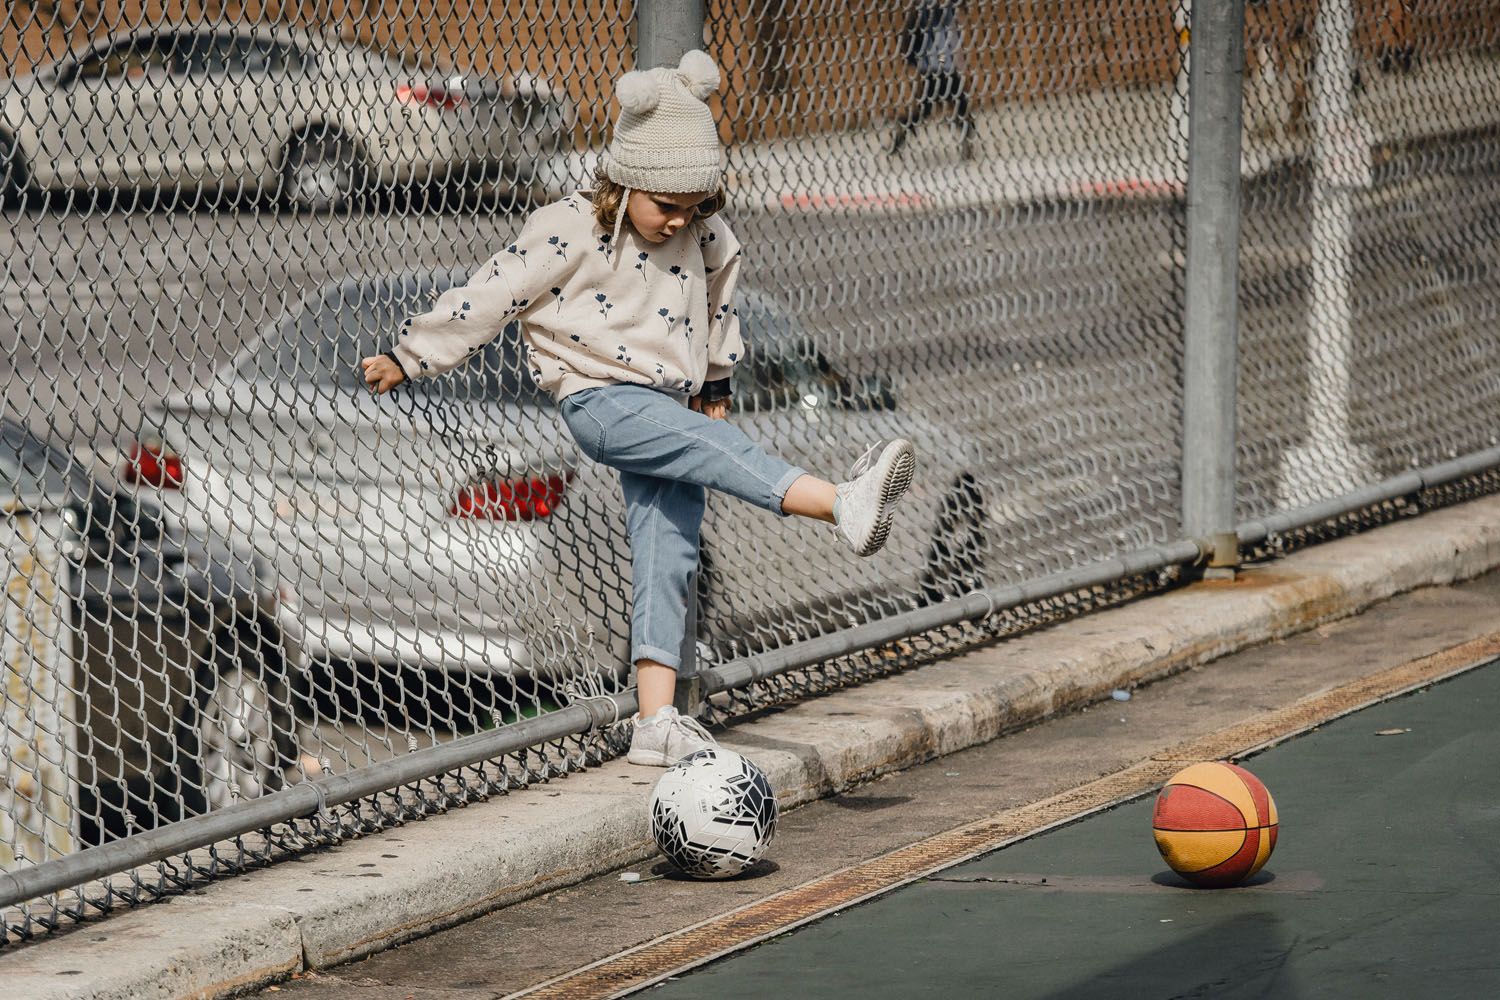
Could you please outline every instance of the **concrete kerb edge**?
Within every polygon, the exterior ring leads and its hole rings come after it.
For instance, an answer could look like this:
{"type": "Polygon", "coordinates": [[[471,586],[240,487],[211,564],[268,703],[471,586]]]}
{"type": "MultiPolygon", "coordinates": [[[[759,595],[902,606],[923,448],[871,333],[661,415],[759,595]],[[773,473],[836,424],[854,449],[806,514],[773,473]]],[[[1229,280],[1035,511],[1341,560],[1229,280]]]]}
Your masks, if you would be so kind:
{"type": "MultiPolygon", "coordinates": [[[[328,968],[652,856],[638,782],[656,777],[618,762],[321,851],[158,904],[85,924],[73,931],[0,954],[0,972],[9,987],[33,998],[228,997],[283,979],[295,971],[328,968]],[[403,856],[422,855],[368,878],[397,846],[403,856]],[[309,890],[309,878],[328,891],[309,890]]],[[[751,756],[767,770],[785,810],[863,782],[977,744],[1104,698],[1113,688],[1134,686],[1350,615],[1405,591],[1472,578],[1500,566],[1500,497],[1489,497],[1295,553],[1247,574],[1241,582],[1198,584],[1022,636],[922,668],[805,702],[730,728],[722,742],[751,756]]]]}

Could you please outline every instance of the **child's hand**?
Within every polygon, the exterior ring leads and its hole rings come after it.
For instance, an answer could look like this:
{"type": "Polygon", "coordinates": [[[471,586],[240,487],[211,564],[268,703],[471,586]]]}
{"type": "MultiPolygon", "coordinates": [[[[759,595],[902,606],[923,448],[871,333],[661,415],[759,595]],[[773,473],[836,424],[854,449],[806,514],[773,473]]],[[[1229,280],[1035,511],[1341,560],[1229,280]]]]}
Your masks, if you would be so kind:
{"type": "Polygon", "coordinates": [[[712,419],[720,420],[726,419],[729,412],[731,402],[729,398],[705,402],[700,396],[695,396],[690,399],[690,406],[692,410],[703,413],[712,419]]]}
{"type": "Polygon", "coordinates": [[[373,394],[384,394],[402,383],[406,377],[400,366],[389,357],[382,355],[364,358],[361,362],[366,382],[373,394]]]}

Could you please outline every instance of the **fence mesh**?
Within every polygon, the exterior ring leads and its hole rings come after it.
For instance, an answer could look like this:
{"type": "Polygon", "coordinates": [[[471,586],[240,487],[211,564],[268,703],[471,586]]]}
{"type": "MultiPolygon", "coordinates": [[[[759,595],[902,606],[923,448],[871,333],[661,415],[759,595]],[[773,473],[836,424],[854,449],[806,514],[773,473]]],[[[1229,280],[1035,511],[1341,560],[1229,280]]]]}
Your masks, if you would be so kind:
{"type": "MultiPolygon", "coordinates": [[[[0,172],[5,353],[0,500],[8,500],[0,871],[47,861],[329,773],[341,773],[627,686],[631,566],[615,474],[580,457],[551,403],[532,387],[513,328],[455,374],[370,398],[357,362],[388,347],[397,327],[512,239],[529,211],[588,184],[612,118],[611,83],[634,64],[634,10],[607,3],[364,4],[19,2],[0,24],[0,172]]],[[[770,451],[835,481],[870,442],[902,435],[917,445],[921,473],[885,554],[855,563],[823,524],[783,521],[712,496],[699,571],[697,659],[711,664],[1179,537],[1187,103],[1188,8],[1172,1],[710,0],[703,41],[724,75],[713,104],[729,153],[727,217],[747,249],[738,307],[752,353],[735,370],[736,423],[770,451]]],[[[1495,445],[1500,405],[1496,149],[1500,71],[1500,1],[1264,0],[1246,8],[1238,512],[1246,518],[1340,495],[1403,470],[1495,445]]],[[[98,891],[11,910],[6,934],[30,934],[63,920],[584,765],[619,749],[597,733],[473,768],[235,841],[234,848],[121,876],[98,891]]],[[[850,683],[1162,584],[1141,578],[809,668],[733,695],[721,714],[850,683]]]]}

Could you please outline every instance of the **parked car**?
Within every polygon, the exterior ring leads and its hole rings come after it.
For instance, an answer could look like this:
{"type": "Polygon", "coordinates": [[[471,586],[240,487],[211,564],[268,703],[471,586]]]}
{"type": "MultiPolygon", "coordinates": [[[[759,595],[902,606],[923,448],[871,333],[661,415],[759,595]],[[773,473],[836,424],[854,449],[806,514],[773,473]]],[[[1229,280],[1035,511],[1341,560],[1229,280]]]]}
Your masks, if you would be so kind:
{"type": "Polygon", "coordinates": [[[368,187],[420,185],[450,177],[491,182],[518,194],[557,174],[553,160],[572,150],[574,106],[561,89],[532,73],[501,80],[414,67],[354,44],[293,29],[236,25],[171,24],[111,35],[28,75],[0,82],[0,185],[13,194],[29,187],[43,190],[174,186],[267,192],[297,210],[341,208],[368,187]]]}
{"type": "MultiPolygon", "coordinates": [[[[312,659],[355,664],[398,664],[478,675],[551,675],[585,668],[586,651],[557,637],[596,631],[596,660],[625,673],[630,568],[621,497],[614,471],[583,460],[551,401],[533,385],[514,323],[453,374],[403,385],[387,398],[371,396],[358,362],[387,348],[394,329],[464,275],[448,269],[344,277],[312,292],[221,366],[211,386],[167,396],[147,416],[142,441],[158,461],[179,461],[185,476],[162,491],[163,502],[211,530],[233,535],[279,568],[300,597],[303,639],[312,659]]],[[[917,442],[920,472],[886,556],[871,562],[854,561],[826,525],[785,521],[748,508],[711,514],[704,528],[700,596],[709,651],[729,649],[729,629],[778,623],[780,637],[848,624],[849,618],[971,590],[983,575],[983,495],[969,469],[977,448],[917,414],[901,410],[889,384],[851,381],[774,298],[750,288],[741,293],[739,309],[753,356],[737,369],[738,424],[762,443],[822,474],[838,476],[874,440],[903,434],[917,442]]]]}
{"type": "Polygon", "coordinates": [[[75,539],[64,547],[72,589],[71,618],[76,675],[71,705],[61,711],[74,725],[80,841],[87,846],[232,803],[235,794],[247,799],[281,786],[286,768],[298,762],[288,678],[301,656],[294,637],[280,627],[279,587],[265,567],[214,534],[186,531],[150,497],[138,497],[15,422],[0,418],[0,494],[41,495],[60,506],[75,539]]]}

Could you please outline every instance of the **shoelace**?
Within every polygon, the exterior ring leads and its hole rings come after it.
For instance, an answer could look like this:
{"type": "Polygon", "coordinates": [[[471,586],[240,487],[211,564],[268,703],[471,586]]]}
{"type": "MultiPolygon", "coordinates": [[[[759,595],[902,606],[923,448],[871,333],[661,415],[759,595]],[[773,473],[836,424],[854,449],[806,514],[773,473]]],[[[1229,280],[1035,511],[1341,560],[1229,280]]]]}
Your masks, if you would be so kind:
{"type": "Polygon", "coordinates": [[[879,451],[882,447],[883,442],[877,442],[869,447],[855,462],[851,467],[849,478],[851,481],[858,478],[870,469],[879,451]]]}
{"type": "Polygon", "coordinates": [[[709,743],[716,743],[714,737],[694,718],[678,714],[675,718],[675,722],[679,727],[709,743]]]}

